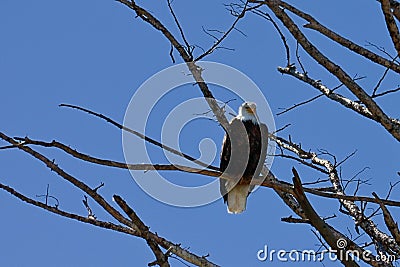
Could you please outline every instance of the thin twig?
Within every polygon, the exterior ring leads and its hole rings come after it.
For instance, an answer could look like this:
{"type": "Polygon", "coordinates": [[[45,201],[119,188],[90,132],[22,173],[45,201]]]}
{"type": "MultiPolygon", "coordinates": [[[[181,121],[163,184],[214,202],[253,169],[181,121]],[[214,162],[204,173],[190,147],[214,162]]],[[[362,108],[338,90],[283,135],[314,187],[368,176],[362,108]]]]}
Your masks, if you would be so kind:
{"type": "Polygon", "coordinates": [[[301,61],[299,53],[299,43],[297,40],[296,45],[296,58],[301,68],[302,72],[306,75],[307,75],[307,72],[304,67],[301,61]]]}
{"type": "Polygon", "coordinates": [[[193,46],[190,45],[185,36],[182,26],[181,26],[177,17],[172,7],[172,3],[171,0],[167,0],[167,4],[169,8],[170,12],[174,19],[175,23],[178,28],[183,41],[185,42],[187,52],[192,59],[193,57],[192,53],[193,51],[193,46]]]}
{"type": "Polygon", "coordinates": [[[384,54],[388,57],[390,58],[393,63],[397,63],[396,65],[400,64],[400,62],[395,58],[397,57],[393,56],[388,52],[386,50],[384,46],[380,46],[369,41],[366,41],[366,46],[370,46],[374,48],[380,52],[384,54]]]}
{"type": "Polygon", "coordinates": [[[50,198],[55,200],[56,202],[55,206],[53,207],[58,208],[59,206],[59,200],[55,197],[49,194],[49,184],[47,184],[46,193],[45,195],[36,195],[36,197],[45,197],[45,205],[48,205],[48,199],[50,198]]]}
{"type": "Polygon", "coordinates": [[[242,11],[239,15],[236,16],[236,18],[228,30],[226,30],[222,36],[216,40],[212,46],[204,53],[200,55],[195,59],[194,58],[194,62],[200,61],[202,59],[213,52],[219,46],[223,40],[227,38],[230,33],[234,30],[236,25],[239,21],[239,20],[243,18],[247,10],[246,10],[248,2],[246,0],[246,2],[242,11]]]}
{"type": "Polygon", "coordinates": [[[284,126],[278,129],[273,132],[271,133],[275,135],[275,134],[282,131],[291,126],[290,122],[289,124],[287,124],[284,126]]]}
{"type": "Polygon", "coordinates": [[[336,164],[335,168],[336,166],[336,168],[343,164],[345,162],[352,157],[357,153],[357,149],[355,150],[344,158],[343,160],[336,164]]]}
{"type": "Polygon", "coordinates": [[[375,87],[374,86],[373,92],[371,96],[371,98],[374,98],[375,96],[377,91],[381,85],[381,84],[385,78],[389,71],[389,67],[388,69],[387,67],[383,74],[381,78],[379,80],[375,87]]]}
{"type": "Polygon", "coordinates": [[[278,33],[283,44],[285,48],[286,54],[286,58],[287,66],[289,66],[291,65],[290,56],[290,49],[287,43],[286,37],[285,36],[281,30],[278,25],[272,18],[269,14],[258,9],[252,9],[251,12],[267,20],[268,21],[270,21],[278,33]]]}
{"type": "Polygon", "coordinates": [[[290,107],[285,109],[282,111],[276,114],[277,116],[282,115],[296,108],[306,104],[311,103],[311,102],[316,100],[322,96],[324,96],[324,94],[320,94],[318,95],[313,97],[309,99],[293,105],[293,106],[290,107]]]}
{"type": "Polygon", "coordinates": [[[86,195],[84,195],[84,199],[82,201],[84,205],[88,212],[88,216],[87,216],[89,219],[96,220],[97,218],[90,207],[88,203],[88,199],[86,195]]]}
{"type": "Polygon", "coordinates": [[[390,90],[388,90],[384,92],[377,94],[376,94],[371,97],[375,98],[383,96],[388,94],[393,93],[400,91],[400,87],[398,87],[398,88],[390,90]]]}

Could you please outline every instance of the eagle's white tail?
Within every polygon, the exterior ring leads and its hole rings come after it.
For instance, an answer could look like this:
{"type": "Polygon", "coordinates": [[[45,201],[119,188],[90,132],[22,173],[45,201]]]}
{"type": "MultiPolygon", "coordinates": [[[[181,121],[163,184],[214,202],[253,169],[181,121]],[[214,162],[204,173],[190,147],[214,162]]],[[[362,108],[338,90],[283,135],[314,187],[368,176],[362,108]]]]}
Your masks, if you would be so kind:
{"type": "Polygon", "coordinates": [[[228,192],[227,197],[227,208],[229,213],[233,214],[237,214],[243,212],[246,208],[246,203],[250,188],[250,185],[237,185],[232,188],[232,190],[228,192]]]}

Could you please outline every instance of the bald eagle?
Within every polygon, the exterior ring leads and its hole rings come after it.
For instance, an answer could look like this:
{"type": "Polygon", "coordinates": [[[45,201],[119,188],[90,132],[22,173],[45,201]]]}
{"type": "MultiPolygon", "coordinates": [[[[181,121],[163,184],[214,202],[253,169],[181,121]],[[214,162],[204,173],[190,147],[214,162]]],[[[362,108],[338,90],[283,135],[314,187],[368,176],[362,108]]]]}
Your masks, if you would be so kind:
{"type": "Polygon", "coordinates": [[[232,179],[226,180],[220,178],[220,191],[225,203],[227,203],[227,209],[229,213],[237,214],[243,212],[246,208],[247,198],[254,186],[250,185],[251,180],[259,176],[265,161],[268,141],[268,129],[266,125],[260,123],[256,111],[256,107],[255,103],[249,102],[244,102],[239,108],[238,115],[231,120],[225,134],[223,141],[220,159],[220,171],[232,179]]]}

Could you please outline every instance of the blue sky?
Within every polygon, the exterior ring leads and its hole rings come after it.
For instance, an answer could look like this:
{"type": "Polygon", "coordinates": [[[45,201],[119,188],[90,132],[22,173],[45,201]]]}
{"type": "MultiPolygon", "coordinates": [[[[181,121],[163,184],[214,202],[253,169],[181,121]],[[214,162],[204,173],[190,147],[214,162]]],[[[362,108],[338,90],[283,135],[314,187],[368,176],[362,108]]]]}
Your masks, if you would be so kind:
{"type": "MultiPolygon", "coordinates": [[[[78,112],[58,107],[59,103],[69,103],[82,106],[103,113],[122,123],[129,102],[138,87],[153,74],[172,65],[168,42],[148,25],[135,17],[131,10],[114,1],[107,0],[89,1],[34,1],[23,2],[6,0],[0,2],[0,29],[1,35],[0,78],[1,97],[0,114],[1,130],[11,136],[24,136],[49,141],[55,139],[93,156],[123,161],[122,136],[119,130],[97,119],[78,112]]],[[[258,261],[255,254],[266,245],[274,249],[297,250],[318,248],[318,241],[306,225],[291,225],[280,222],[280,218],[294,215],[271,189],[261,188],[249,197],[247,211],[239,216],[228,215],[222,200],[201,207],[191,208],[174,207],[156,201],[137,186],[128,171],[102,167],[78,161],[56,150],[37,148],[65,170],[93,187],[103,182],[107,185],[100,191],[108,201],[115,192],[125,199],[152,230],[200,255],[210,254],[210,260],[224,266],[264,266],[272,263],[258,261]]],[[[2,219],[0,223],[2,264],[8,266],[145,266],[154,258],[143,240],[72,221],[25,204],[4,192],[0,192],[2,219]]],[[[325,149],[342,159],[356,149],[358,153],[342,166],[343,178],[350,178],[366,166],[370,168],[360,177],[370,179],[370,185],[362,187],[358,194],[368,195],[374,190],[381,196],[385,195],[391,182],[396,181],[398,168],[398,143],[378,125],[328,100],[322,99],[275,118],[277,129],[291,122],[291,127],[280,134],[285,137],[290,134],[293,140],[312,150],[325,149]]],[[[235,31],[223,45],[236,51],[219,50],[205,59],[229,65],[245,73],[260,87],[275,115],[283,108],[316,95],[314,89],[276,71],[277,66],[284,66],[286,61],[281,41],[270,23],[248,13],[238,27],[247,37],[235,31]]],[[[299,7],[311,13],[324,24],[364,46],[368,40],[394,54],[377,1],[314,1],[299,7]]],[[[59,199],[61,209],[86,215],[86,210],[82,204],[83,194],[51,172],[41,163],[18,150],[0,151],[0,181],[33,198],[45,192],[48,183],[51,193],[59,199]]],[[[190,42],[207,49],[214,41],[202,31],[202,26],[208,29],[226,29],[233,19],[220,1],[183,1],[175,0],[173,4],[190,42]]],[[[313,42],[351,75],[367,76],[359,83],[371,92],[384,69],[350,53],[313,32],[304,30],[313,42]]],[[[211,121],[194,121],[182,131],[180,142],[186,153],[199,157],[198,142],[204,138],[213,139],[219,152],[224,130],[211,121]]],[[[346,225],[354,233],[351,219],[338,213],[338,202],[309,196],[321,216],[339,215],[328,222],[347,234],[346,225]]],[[[291,166],[297,166],[303,181],[312,181],[323,176],[288,160],[275,159],[271,170],[282,180],[291,181],[291,166]]],[[[174,104],[185,98],[202,96],[198,88],[189,86],[186,93],[161,103],[149,132],[155,139],[159,138],[162,118],[174,104]]],[[[301,52],[301,57],[311,76],[322,81],[331,88],[339,83],[301,52]]],[[[152,2],[143,5],[177,34],[165,2],[159,3],[152,2]]],[[[388,114],[398,118],[398,94],[377,100],[388,114]]],[[[390,73],[382,88],[391,89],[399,85],[398,77],[390,73]]],[[[171,179],[206,179],[212,179],[189,174],[167,173],[171,179]]],[[[154,154],[154,162],[167,163],[159,148],[149,148],[154,154]]],[[[92,208],[99,219],[110,220],[95,204],[91,200],[92,208]]],[[[217,97],[224,101],[229,100],[232,96],[213,88],[217,97]]],[[[178,261],[171,259],[172,266],[184,266],[178,261]]],[[[235,110],[242,102],[230,102],[235,110]]],[[[325,262],[325,266],[338,266],[338,263],[325,262]]],[[[400,191],[395,189],[392,195],[395,199],[400,191]]],[[[289,38],[290,45],[295,46],[295,42],[289,38]]],[[[309,266],[322,266],[317,262],[309,266]]],[[[179,56],[175,53],[175,59],[180,62],[179,56]]],[[[344,88],[339,92],[348,95],[344,88]]],[[[391,209],[396,217],[398,210],[391,209]]]]}

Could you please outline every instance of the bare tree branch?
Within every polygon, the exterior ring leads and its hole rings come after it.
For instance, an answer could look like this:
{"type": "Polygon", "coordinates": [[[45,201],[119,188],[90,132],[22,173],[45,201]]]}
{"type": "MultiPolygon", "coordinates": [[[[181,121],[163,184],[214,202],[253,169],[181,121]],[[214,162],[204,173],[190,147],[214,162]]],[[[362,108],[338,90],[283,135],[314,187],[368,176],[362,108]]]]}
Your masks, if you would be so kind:
{"type": "Polygon", "coordinates": [[[261,1],[253,0],[253,2],[266,4],[282,22],[292,35],[300,44],[303,48],[312,58],[326,69],[347,87],[368,109],[376,119],[375,120],[379,123],[396,139],[400,142],[400,125],[393,123],[393,120],[389,118],[371,97],[339,66],[333,62],[319,51],[305,36],[289,16],[281,8],[282,1],[278,0],[261,1]]]}
{"type": "MultiPolygon", "coordinates": [[[[278,67],[278,71],[284,74],[288,74],[312,86],[318,90],[324,95],[330,99],[334,101],[339,103],[345,107],[350,109],[358,113],[363,116],[378,122],[379,118],[374,115],[367,107],[355,101],[353,101],[339,94],[335,93],[330,89],[317,80],[315,80],[297,71],[295,67],[278,67]]],[[[392,124],[400,126],[400,121],[396,119],[389,118],[392,124]]]]}
{"type": "MultiPolygon", "coordinates": [[[[187,40],[182,27],[171,5],[171,0],[167,0],[169,10],[179,31],[180,38],[176,38],[155,16],[132,0],[116,0],[134,11],[137,16],[162,34],[168,41],[171,47],[170,56],[174,63],[174,48],[186,64],[217,120],[226,132],[228,123],[224,107],[220,107],[202,76],[203,69],[195,63],[219,48],[221,44],[233,30],[238,30],[235,25],[250,11],[272,22],[283,42],[286,52],[287,67],[278,70],[311,85],[319,91],[320,95],[289,108],[285,112],[314,100],[321,96],[325,96],[358,113],[381,124],[395,139],[400,140],[400,121],[389,117],[374,100],[374,98],[399,91],[399,87],[376,95],[377,91],[389,70],[400,73],[400,67],[396,56],[390,61],[346,39],[322,25],[312,17],[281,0],[249,1],[257,5],[248,8],[248,1],[228,5],[230,13],[237,18],[228,30],[221,33],[222,37],[217,37],[207,31],[215,40],[214,44],[193,61],[193,51],[196,46],[190,44],[187,40]],[[298,25],[286,14],[286,10],[309,22],[303,27],[315,30],[342,46],[386,68],[385,72],[370,96],[363,88],[341,68],[318,50],[299,29],[298,25]],[[297,44],[296,56],[303,69],[303,73],[299,73],[294,66],[290,64],[290,52],[286,38],[278,25],[267,12],[259,10],[260,6],[268,6],[294,38],[310,56],[332,74],[359,99],[355,101],[337,93],[325,86],[319,81],[310,78],[299,60],[297,44]]],[[[292,223],[308,223],[318,230],[324,239],[319,239],[324,246],[324,240],[333,248],[337,248],[336,240],[343,238],[349,245],[346,249],[364,252],[363,248],[353,242],[357,239],[348,238],[327,223],[325,219],[319,216],[307,198],[306,193],[326,198],[337,199],[344,208],[343,212],[354,219],[356,233],[362,228],[371,239],[378,253],[386,253],[400,257],[399,229],[385,205],[390,206],[400,206],[400,202],[388,199],[394,185],[390,188],[387,199],[380,199],[373,193],[374,198],[356,195],[364,181],[355,178],[357,174],[349,180],[355,187],[354,195],[346,195],[339,167],[349,156],[337,164],[334,154],[306,151],[299,145],[289,140],[270,134],[271,140],[275,141],[281,152],[280,157],[291,159],[316,170],[327,176],[331,186],[309,188],[302,186],[298,172],[293,168],[293,184],[278,179],[271,171],[264,167],[262,175],[252,183],[273,189],[280,197],[300,218],[289,217],[282,219],[292,223]],[[381,231],[372,220],[379,208],[370,214],[370,203],[378,204],[383,212],[385,222],[393,237],[381,231]]],[[[122,169],[143,170],[179,171],[224,179],[231,179],[220,172],[218,167],[206,164],[190,156],[126,127],[103,115],[77,106],[62,104],[60,105],[80,110],[100,118],[157,146],[206,168],[205,170],[186,166],[167,164],[131,164],[93,157],[77,151],[57,141],[47,142],[39,141],[28,138],[12,138],[0,132],[0,138],[11,144],[0,148],[1,150],[16,148],[36,158],[57,174],[87,194],[115,219],[126,226],[98,221],[89,205],[86,195],[83,202],[88,212],[88,218],[64,212],[47,205],[48,191],[45,204],[28,198],[9,187],[0,184],[0,188],[26,202],[62,216],[136,236],[145,239],[157,259],[148,266],[159,265],[164,267],[169,266],[168,258],[181,259],[198,266],[217,266],[204,257],[200,257],[163,238],[152,232],[129,205],[119,195],[114,195],[115,201],[129,217],[127,218],[110,205],[97,191],[104,183],[94,189],[61,169],[56,163],[32,148],[33,146],[54,147],[78,159],[100,165],[115,167],[122,169]]],[[[399,34],[395,19],[400,13],[398,2],[393,0],[379,0],[393,43],[399,55],[399,34]]],[[[373,266],[391,266],[391,264],[375,261],[370,254],[372,261],[366,260],[373,266]]],[[[341,259],[346,266],[359,266],[354,261],[341,259]]]]}
{"type": "Polygon", "coordinates": [[[164,25],[156,18],[149,12],[136,4],[135,1],[121,0],[116,0],[125,5],[134,11],[136,15],[148,23],[155,29],[161,32],[167,39],[173,47],[177,50],[184,61],[187,65],[193,77],[200,89],[206,101],[212,110],[216,117],[218,121],[225,130],[229,124],[225,116],[223,110],[219,106],[213,95],[206,84],[201,75],[202,69],[193,62],[191,57],[184,48],[164,25]]]}
{"type": "MultiPolygon", "coordinates": [[[[390,4],[392,9],[393,14],[397,19],[400,23],[400,3],[398,1],[394,0],[390,0],[390,4]]],[[[381,0],[377,0],[379,1],[381,0]]]]}
{"type": "MultiPolygon", "coordinates": [[[[400,233],[397,222],[395,222],[392,216],[389,211],[386,207],[382,202],[379,202],[380,208],[382,209],[386,226],[387,226],[390,232],[398,244],[400,244],[400,233]]],[[[380,199],[376,193],[374,191],[372,194],[376,199],[380,201],[380,199]]]]}
{"type": "Polygon", "coordinates": [[[306,13],[301,11],[293,6],[283,1],[282,0],[279,4],[282,8],[286,9],[305,20],[309,23],[303,26],[310,29],[315,30],[337,43],[360,55],[378,64],[388,68],[400,74],[400,66],[370,51],[343,37],[329,29],[321,24],[315,19],[310,15],[306,13]]]}
{"type": "MultiPolygon", "coordinates": [[[[148,171],[152,170],[171,171],[180,171],[214,177],[218,177],[222,179],[234,179],[231,177],[223,175],[218,171],[204,170],[186,166],[168,164],[164,165],[152,164],[128,164],[110,160],[106,160],[83,154],[77,151],[72,149],[65,145],[54,140],[51,142],[46,142],[35,140],[26,137],[24,138],[15,138],[18,140],[23,140],[23,143],[14,145],[14,148],[31,144],[46,147],[55,147],[61,149],[67,153],[79,159],[96,164],[124,169],[139,170],[143,170],[148,171]]],[[[376,199],[362,196],[344,196],[344,195],[321,192],[317,189],[309,188],[303,188],[306,192],[323,197],[348,200],[378,203],[376,199]]],[[[263,178],[261,183],[257,180],[253,181],[253,184],[273,188],[277,190],[282,190],[288,193],[292,193],[292,185],[279,181],[269,172],[267,179],[263,178]],[[274,182],[270,180],[274,178],[274,182]]],[[[285,154],[284,157],[289,157],[307,166],[314,168],[323,173],[329,174],[329,172],[302,160],[285,154]]],[[[383,200],[385,205],[396,206],[400,206],[400,202],[388,200],[383,200]]]]}
{"type": "Polygon", "coordinates": [[[206,170],[175,164],[144,164],[146,163],[138,164],[127,164],[127,163],[97,158],[80,152],[65,145],[57,141],[48,142],[33,140],[27,137],[21,138],[15,137],[16,140],[22,141],[22,143],[13,147],[24,145],[36,145],[44,147],[52,147],[57,148],[62,150],[68,154],[74,157],[82,160],[100,165],[109,166],[123,169],[138,170],[148,171],[152,170],[173,171],[180,171],[192,173],[195,173],[212,176],[219,176],[219,168],[211,166],[217,171],[206,170]]]}
{"type": "Polygon", "coordinates": [[[151,249],[156,257],[156,263],[161,267],[169,267],[168,257],[163,253],[158,245],[151,237],[151,235],[149,229],[137,215],[132,208],[130,208],[127,204],[120,196],[114,194],[113,198],[114,200],[122,209],[128,216],[137,227],[138,231],[137,231],[140,236],[145,239],[148,245],[151,249]]]}
{"type": "Polygon", "coordinates": [[[386,24],[394,46],[397,52],[397,55],[400,56],[400,35],[399,30],[395,21],[392,15],[390,1],[388,0],[381,0],[381,7],[385,18],[386,24]]]}
{"type": "Polygon", "coordinates": [[[49,206],[41,202],[33,200],[34,199],[29,198],[10,187],[1,183],[0,184],[0,189],[6,191],[12,195],[16,197],[22,201],[35,206],[43,209],[55,214],[81,222],[89,224],[103,228],[108,229],[127,234],[137,236],[136,231],[131,228],[119,225],[109,222],[101,221],[93,218],[85,217],[75,214],[67,212],[55,207],[49,206]]]}
{"type": "MultiPolygon", "coordinates": [[[[135,225],[121,214],[115,209],[100,195],[96,191],[92,189],[84,183],[64,171],[56,164],[38,152],[26,146],[18,146],[18,143],[13,139],[0,132],[0,138],[6,141],[34,157],[45,164],[47,167],[59,175],[59,176],[73,184],[76,187],[80,189],[86,193],[94,200],[109,214],[121,223],[136,230],[137,230],[135,225]]],[[[180,248],[180,246],[176,245],[157,235],[149,232],[149,234],[154,241],[161,246],[166,249],[170,249],[171,253],[173,253],[185,260],[194,264],[198,266],[217,266],[209,261],[190,252],[184,249],[180,248]]]]}
{"type": "MultiPolygon", "coordinates": [[[[329,225],[323,220],[320,217],[313,208],[305,195],[302,187],[300,178],[296,170],[293,167],[292,171],[294,175],[293,179],[294,187],[294,195],[302,208],[311,225],[320,233],[329,246],[335,250],[339,260],[346,266],[360,266],[350,258],[346,258],[342,257],[340,252],[344,249],[353,251],[358,250],[361,256],[363,252],[362,249],[349,239],[346,238],[341,234],[329,225]],[[347,246],[346,248],[340,247],[338,245],[338,239],[342,239],[346,240],[347,246]]],[[[373,264],[374,259],[372,257],[367,261],[374,266],[377,266],[377,263],[373,264]]],[[[362,259],[365,261],[367,259],[362,259]]]]}
{"type": "MultiPolygon", "coordinates": [[[[366,218],[357,205],[353,201],[355,200],[346,197],[342,187],[338,174],[334,164],[325,159],[319,158],[316,153],[311,152],[307,152],[297,145],[291,142],[275,136],[270,136],[270,138],[276,142],[280,146],[296,154],[303,159],[310,159],[314,163],[321,166],[325,167],[329,174],[329,178],[335,190],[336,194],[345,196],[339,200],[349,213],[354,219],[357,224],[370,236],[377,240],[391,250],[400,255],[400,246],[396,243],[394,239],[378,229],[376,225],[369,219],[366,218]]],[[[315,191],[314,194],[330,194],[328,193],[315,191]]],[[[363,198],[358,200],[363,201],[363,198]]]]}

